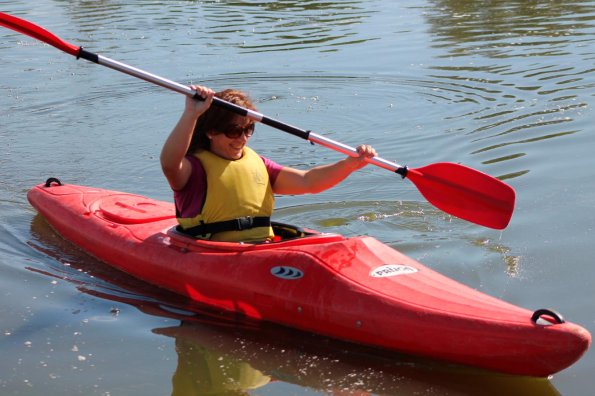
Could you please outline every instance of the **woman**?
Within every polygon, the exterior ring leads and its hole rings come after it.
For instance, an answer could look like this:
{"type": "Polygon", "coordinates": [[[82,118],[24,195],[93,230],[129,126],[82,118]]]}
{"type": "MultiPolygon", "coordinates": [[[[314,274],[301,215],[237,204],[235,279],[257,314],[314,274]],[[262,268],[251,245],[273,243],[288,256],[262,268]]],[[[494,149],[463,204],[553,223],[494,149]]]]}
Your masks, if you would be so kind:
{"type": "Polygon", "coordinates": [[[226,90],[218,93],[201,86],[191,86],[205,101],[200,101],[187,97],[183,113],[164,144],[160,157],[162,169],[174,193],[177,217],[182,230],[196,237],[218,241],[247,242],[270,241],[274,236],[270,221],[274,206],[274,194],[300,194],[321,192],[339,183],[353,172],[367,165],[366,159],[376,155],[375,150],[369,146],[362,145],[357,147],[359,157],[348,157],[333,164],[318,166],[306,171],[283,166],[258,155],[246,145],[254,130],[254,122],[247,118],[211,105],[214,96],[252,110],[256,110],[246,95],[240,91],[226,90]]]}

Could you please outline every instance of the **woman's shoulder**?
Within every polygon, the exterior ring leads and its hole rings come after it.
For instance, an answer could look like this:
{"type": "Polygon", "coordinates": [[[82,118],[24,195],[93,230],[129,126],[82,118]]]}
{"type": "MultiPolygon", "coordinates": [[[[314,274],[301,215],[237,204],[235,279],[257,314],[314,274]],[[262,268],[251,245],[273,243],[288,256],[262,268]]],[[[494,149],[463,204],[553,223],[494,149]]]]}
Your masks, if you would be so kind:
{"type": "Polygon", "coordinates": [[[195,155],[197,154],[189,154],[184,157],[188,160],[191,165],[191,179],[193,175],[195,177],[198,175],[203,175],[205,174],[205,170],[203,164],[200,159],[195,155]]]}

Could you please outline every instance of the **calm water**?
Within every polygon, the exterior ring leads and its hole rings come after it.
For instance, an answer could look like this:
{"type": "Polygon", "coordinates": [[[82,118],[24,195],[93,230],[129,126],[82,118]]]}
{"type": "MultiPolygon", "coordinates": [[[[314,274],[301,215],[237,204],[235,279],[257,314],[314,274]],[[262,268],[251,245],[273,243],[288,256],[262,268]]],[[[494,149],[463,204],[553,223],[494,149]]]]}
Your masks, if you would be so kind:
{"type": "MultiPolygon", "coordinates": [[[[368,167],[334,189],[317,196],[279,197],[276,219],[348,235],[370,234],[456,280],[528,309],[551,307],[595,333],[594,270],[591,248],[595,239],[595,161],[592,156],[595,95],[595,1],[454,1],[224,1],[39,0],[34,2],[3,0],[2,10],[38,23],[67,40],[104,55],[184,83],[201,83],[217,89],[234,86],[249,91],[263,113],[352,145],[364,142],[374,145],[383,157],[416,167],[439,161],[459,162],[504,179],[518,191],[517,209],[509,227],[502,233],[453,219],[430,206],[411,184],[379,168],[368,167]]],[[[326,395],[592,395],[595,354],[590,350],[578,363],[548,380],[523,379],[483,373],[405,356],[387,355],[290,330],[235,321],[203,313],[190,316],[183,299],[129,278],[90,258],[56,236],[27,203],[26,190],[53,175],[67,182],[135,192],[162,199],[172,199],[157,162],[161,145],[177,118],[184,102],[180,96],[63,53],[17,33],[0,28],[0,302],[0,395],[326,395]]],[[[250,144],[260,152],[284,164],[301,168],[339,159],[340,155],[261,125],[250,144]]]]}

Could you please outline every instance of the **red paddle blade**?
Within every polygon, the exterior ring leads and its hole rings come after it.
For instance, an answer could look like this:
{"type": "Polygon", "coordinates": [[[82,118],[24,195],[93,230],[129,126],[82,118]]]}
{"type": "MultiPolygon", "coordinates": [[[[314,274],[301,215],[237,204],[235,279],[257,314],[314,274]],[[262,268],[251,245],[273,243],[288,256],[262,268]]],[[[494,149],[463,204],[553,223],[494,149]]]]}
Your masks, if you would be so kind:
{"type": "Polygon", "coordinates": [[[47,43],[65,52],[74,56],[78,56],[80,48],[63,40],[41,27],[23,19],[12,16],[3,12],[0,12],[0,25],[26,35],[47,43]]]}
{"type": "Polygon", "coordinates": [[[505,229],[510,220],[515,206],[515,191],[507,184],[489,175],[465,166],[453,163],[436,163],[421,168],[413,169],[408,169],[407,176],[416,186],[424,197],[436,207],[448,213],[465,220],[484,226],[496,229],[505,229]]]}

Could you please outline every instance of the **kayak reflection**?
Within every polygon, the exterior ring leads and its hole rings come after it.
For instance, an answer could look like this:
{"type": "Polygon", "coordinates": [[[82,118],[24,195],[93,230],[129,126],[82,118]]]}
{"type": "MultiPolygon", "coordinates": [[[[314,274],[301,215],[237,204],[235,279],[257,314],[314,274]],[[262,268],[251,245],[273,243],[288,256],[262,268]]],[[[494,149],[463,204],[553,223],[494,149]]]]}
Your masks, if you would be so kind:
{"type": "Polygon", "coordinates": [[[402,396],[419,394],[496,395],[560,395],[548,379],[528,378],[494,373],[348,343],[272,324],[248,321],[231,314],[224,314],[193,305],[189,300],[132,278],[92,258],[56,235],[40,216],[36,216],[31,225],[32,240],[28,244],[38,251],[54,259],[56,263],[27,267],[32,271],[71,282],[82,292],[107,300],[134,307],[144,314],[179,321],[179,325],[152,329],[153,333],[174,339],[177,364],[172,377],[172,395],[247,395],[258,389],[272,388],[272,393],[288,393],[286,386],[293,386],[291,392],[296,393],[295,385],[302,388],[297,394],[307,394],[312,390],[335,395],[389,395],[402,396]]]}
{"type": "MultiPolygon", "coordinates": [[[[215,350],[195,341],[195,337],[187,337],[177,333],[184,333],[189,325],[183,321],[179,328],[155,329],[156,333],[175,337],[175,343],[178,356],[178,365],[172,379],[173,390],[171,396],[202,395],[249,395],[246,391],[259,388],[271,382],[271,377],[254,368],[246,362],[229,356],[222,355],[215,350]]],[[[191,327],[189,331],[192,335],[193,331],[191,327]]]]}
{"type": "Polygon", "coordinates": [[[449,365],[420,358],[376,351],[360,346],[343,343],[312,334],[299,334],[293,330],[270,326],[247,328],[220,325],[204,322],[196,322],[192,320],[182,322],[180,326],[154,329],[155,333],[175,338],[178,355],[178,365],[172,381],[174,388],[172,395],[247,395],[248,391],[264,386],[279,386],[281,392],[284,384],[292,384],[334,395],[408,395],[425,394],[430,390],[439,394],[476,395],[560,395],[547,379],[525,378],[491,373],[471,368],[449,365]]]}

